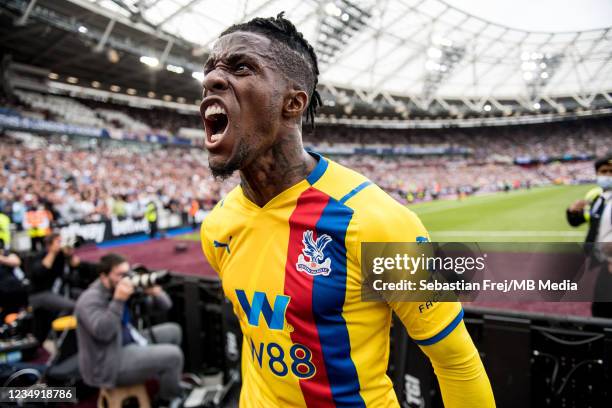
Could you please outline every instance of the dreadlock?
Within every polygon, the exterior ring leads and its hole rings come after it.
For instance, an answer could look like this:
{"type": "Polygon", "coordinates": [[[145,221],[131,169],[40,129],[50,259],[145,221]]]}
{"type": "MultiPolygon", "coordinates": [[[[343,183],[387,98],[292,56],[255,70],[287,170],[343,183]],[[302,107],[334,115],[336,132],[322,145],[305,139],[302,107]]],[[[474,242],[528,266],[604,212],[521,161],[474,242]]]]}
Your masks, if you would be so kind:
{"type": "Polygon", "coordinates": [[[245,23],[237,24],[230,27],[223,32],[219,37],[238,31],[254,32],[263,35],[271,40],[273,49],[277,57],[275,61],[287,77],[297,82],[309,94],[309,104],[306,110],[306,119],[311,121],[311,129],[314,129],[314,117],[317,109],[321,104],[321,97],[316,89],[319,72],[317,58],[313,48],[296,28],[293,23],[284,17],[284,12],[280,12],[276,17],[262,18],[255,18],[245,23]]]}

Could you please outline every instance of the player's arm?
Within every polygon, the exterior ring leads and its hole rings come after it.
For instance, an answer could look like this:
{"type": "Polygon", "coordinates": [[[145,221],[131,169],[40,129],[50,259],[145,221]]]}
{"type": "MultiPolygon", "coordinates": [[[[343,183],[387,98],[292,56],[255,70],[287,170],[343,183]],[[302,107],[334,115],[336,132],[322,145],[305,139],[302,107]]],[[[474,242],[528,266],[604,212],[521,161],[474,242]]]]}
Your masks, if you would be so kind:
{"type": "Polygon", "coordinates": [[[418,302],[391,302],[391,306],[405,326],[410,337],[415,341],[430,360],[439,382],[445,408],[487,408],[496,407],[490,383],[477,350],[463,322],[463,311],[460,302],[441,302],[435,303],[428,309],[418,302]]]}
{"type": "MultiPolygon", "coordinates": [[[[445,408],[490,408],[495,406],[492,390],[482,362],[463,322],[463,311],[460,302],[406,302],[389,301],[389,306],[395,311],[407,330],[409,335],[420,347],[430,359],[441,388],[445,408]]],[[[361,242],[416,242],[418,237],[429,237],[417,215],[407,210],[398,214],[395,210],[393,216],[386,215],[376,220],[362,220],[361,242]]]]}
{"type": "Polygon", "coordinates": [[[477,350],[462,320],[454,330],[441,340],[434,344],[428,345],[420,345],[421,350],[429,357],[439,382],[445,408],[471,408],[476,407],[483,408],[496,407],[490,383],[477,350]]]}

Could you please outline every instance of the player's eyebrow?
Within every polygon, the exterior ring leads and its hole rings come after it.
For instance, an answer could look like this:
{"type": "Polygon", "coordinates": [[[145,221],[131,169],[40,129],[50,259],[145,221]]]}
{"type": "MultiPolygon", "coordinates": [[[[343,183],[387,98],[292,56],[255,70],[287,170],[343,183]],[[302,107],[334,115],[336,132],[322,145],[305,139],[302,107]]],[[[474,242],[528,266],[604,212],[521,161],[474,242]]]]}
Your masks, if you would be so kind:
{"type": "Polygon", "coordinates": [[[219,61],[223,62],[230,66],[243,61],[254,65],[259,66],[260,64],[257,57],[251,54],[245,53],[231,53],[233,54],[226,55],[219,57],[215,56],[211,56],[206,62],[204,66],[204,71],[210,70],[219,61]]]}

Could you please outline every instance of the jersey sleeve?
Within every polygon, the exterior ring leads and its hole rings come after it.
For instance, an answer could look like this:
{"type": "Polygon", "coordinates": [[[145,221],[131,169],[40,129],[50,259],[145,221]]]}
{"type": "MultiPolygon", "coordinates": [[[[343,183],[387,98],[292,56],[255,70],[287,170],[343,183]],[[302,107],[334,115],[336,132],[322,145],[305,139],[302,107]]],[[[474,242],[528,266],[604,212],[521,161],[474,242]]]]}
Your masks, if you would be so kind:
{"type": "MultiPolygon", "coordinates": [[[[463,311],[460,302],[431,302],[389,301],[388,304],[401,320],[411,338],[420,345],[431,345],[443,339],[462,321],[463,311]]],[[[374,211],[370,211],[367,219],[360,219],[357,249],[358,262],[361,262],[361,242],[425,242],[429,240],[429,236],[425,228],[419,219],[413,212],[399,205],[384,205],[374,211]]]]}
{"type": "MultiPolygon", "coordinates": [[[[429,358],[439,381],[445,408],[495,408],[495,403],[491,386],[482,362],[463,321],[463,310],[460,302],[428,302],[387,302],[402,321],[409,335],[429,358]]],[[[423,242],[429,239],[428,234],[418,217],[406,208],[389,207],[381,206],[370,219],[362,220],[359,226],[358,258],[360,263],[360,242],[423,242]]]]}
{"type": "Polygon", "coordinates": [[[421,346],[422,351],[427,355],[432,364],[441,389],[444,406],[450,408],[470,408],[474,407],[485,408],[495,408],[495,403],[493,393],[489,380],[477,350],[463,322],[461,322],[449,335],[442,340],[430,346],[421,346]]]}
{"type": "Polygon", "coordinates": [[[201,225],[200,235],[203,252],[208,262],[218,275],[222,275],[221,274],[215,254],[213,240],[209,237],[212,235],[210,230],[211,228],[209,218],[211,214],[209,214],[204,220],[201,225]]]}

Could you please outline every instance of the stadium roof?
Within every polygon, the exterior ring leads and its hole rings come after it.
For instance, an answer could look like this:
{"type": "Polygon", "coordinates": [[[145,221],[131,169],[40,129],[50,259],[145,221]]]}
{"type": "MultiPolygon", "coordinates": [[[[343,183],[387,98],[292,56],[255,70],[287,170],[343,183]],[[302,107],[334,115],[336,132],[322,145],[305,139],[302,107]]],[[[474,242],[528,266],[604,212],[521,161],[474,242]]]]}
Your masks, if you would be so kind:
{"type": "Polygon", "coordinates": [[[612,7],[603,0],[587,0],[579,3],[585,14],[596,14],[598,19],[565,18],[566,26],[561,26],[562,4],[551,0],[535,2],[554,4],[555,25],[542,24],[550,29],[584,28],[580,31],[528,31],[524,28],[537,27],[538,10],[530,8],[528,0],[513,1],[515,15],[526,14],[528,18],[502,18],[509,11],[501,8],[476,8],[477,3],[488,4],[485,0],[196,0],[8,0],[0,3],[0,48],[19,62],[47,68],[51,79],[70,82],[71,77],[79,78],[79,83],[102,83],[101,89],[135,89],[136,95],[167,94],[197,103],[200,88],[191,77],[200,78],[202,65],[218,34],[232,24],[260,16],[273,16],[283,10],[315,47],[321,63],[321,92],[324,100],[323,115],[392,118],[425,117],[432,118],[559,113],[612,107],[612,27],[601,28],[601,22],[611,22],[612,7]],[[458,6],[472,9],[463,12],[458,6]]]}
{"type": "MultiPolygon", "coordinates": [[[[463,11],[442,0],[333,1],[216,0],[88,0],[129,17],[137,14],[153,25],[207,49],[223,29],[234,23],[247,20],[255,16],[272,16],[283,10],[324,57],[321,82],[373,92],[385,92],[412,96],[426,100],[438,96],[444,98],[499,98],[516,97],[533,100],[549,95],[580,95],[612,89],[612,34],[608,28],[574,32],[530,32],[491,22],[463,11]],[[329,49],[322,44],[333,42],[338,46],[329,49]]],[[[514,14],[530,14],[530,9],[516,6],[514,14]]],[[[602,5],[602,10],[584,10],[586,14],[600,11],[605,16],[609,8],[602,5]]],[[[584,2],[583,7],[588,7],[592,2],[584,2]]],[[[455,0],[455,4],[470,4],[455,0]]],[[[550,13],[555,14],[560,6],[550,13]]]]}

